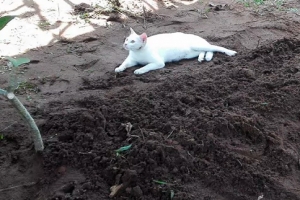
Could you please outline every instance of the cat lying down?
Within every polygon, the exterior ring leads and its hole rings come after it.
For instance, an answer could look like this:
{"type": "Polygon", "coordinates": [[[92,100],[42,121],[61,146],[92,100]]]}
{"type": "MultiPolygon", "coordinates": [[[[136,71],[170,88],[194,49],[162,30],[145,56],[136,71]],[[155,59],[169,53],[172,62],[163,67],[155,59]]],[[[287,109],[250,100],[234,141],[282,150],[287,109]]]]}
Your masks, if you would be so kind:
{"type": "Polygon", "coordinates": [[[122,72],[127,68],[132,67],[138,65],[146,65],[141,68],[134,71],[135,74],[143,74],[152,70],[160,69],[164,67],[166,62],[170,62],[177,61],[184,59],[188,59],[198,57],[198,61],[201,62],[205,59],[206,61],[210,61],[213,56],[213,52],[220,52],[224,53],[229,56],[233,56],[238,52],[231,50],[218,46],[209,44],[206,40],[198,36],[191,34],[186,34],[178,32],[174,33],[159,34],[149,37],[144,33],[140,35],[136,34],[132,28],[130,28],[131,33],[126,39],[123,46],[126,50],[129,50],[129,55],[121,65],[115,69],[115,72],[122,72]]]}

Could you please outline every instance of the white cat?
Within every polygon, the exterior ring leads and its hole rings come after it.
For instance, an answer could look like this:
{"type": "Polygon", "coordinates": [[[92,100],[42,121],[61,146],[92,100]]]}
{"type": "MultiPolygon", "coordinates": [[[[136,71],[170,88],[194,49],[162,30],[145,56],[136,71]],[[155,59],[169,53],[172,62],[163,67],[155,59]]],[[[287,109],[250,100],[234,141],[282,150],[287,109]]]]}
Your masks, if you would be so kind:
{"type": "Polygon", "coordinates": [[[126,39],[123,45],[124,49],[129,50],[129,55],[121,65],[115,69],[115,72],[122,72],[127,68],[135,66],[139,64],[145,66],[141,68],[134,71],[135,74],[142,74],[154,70],[159,69],[164,67],[166,62],[178,61],[184,59],[188,59],[193,58],[198,56],[198,61],[201,62],[205,59],[206,61],[210,61],[213,56],[213,52],[221,52],[226,54],[230,56],[234,56],[237,52],[232,50],[227,49],[222,47],[209,44],[206,40],[198,36],[191,34],[185,34],[180,32],[172,33],[160,34],[149,37],[144,33],[140,35],[136,34],[132,28],[130,28],[131,33],[126,39]]]}

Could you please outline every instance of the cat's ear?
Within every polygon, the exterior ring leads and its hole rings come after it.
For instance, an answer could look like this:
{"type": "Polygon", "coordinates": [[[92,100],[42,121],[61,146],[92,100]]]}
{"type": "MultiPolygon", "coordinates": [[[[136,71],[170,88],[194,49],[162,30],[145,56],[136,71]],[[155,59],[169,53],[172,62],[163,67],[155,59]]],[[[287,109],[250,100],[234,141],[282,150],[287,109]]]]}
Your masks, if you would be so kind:
{"type": "Polygon", "coordinates": [[[145,43],[147,39],[147,37],[146,33],[144,33],[140,35],[140,37],[143,41],[145,43]]]}
{"type": "Polygon", "coordinates": [[[134,30],[130,27],[130,30],[131,34],[136,34],[134,30]]]}

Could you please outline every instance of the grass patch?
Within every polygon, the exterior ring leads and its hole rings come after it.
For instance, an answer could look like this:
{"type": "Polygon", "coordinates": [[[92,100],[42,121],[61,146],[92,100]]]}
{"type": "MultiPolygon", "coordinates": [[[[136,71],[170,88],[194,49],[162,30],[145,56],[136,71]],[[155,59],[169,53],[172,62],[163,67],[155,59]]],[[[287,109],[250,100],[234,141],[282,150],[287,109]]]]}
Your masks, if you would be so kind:
{"type": "Polygon", "coordinates": [[[299,9],[295,8],[290,8],[289,7],[288,12],[293,13],[294,13],[298,14],[299,13],[299,9]]]}
{"type": "Polygon", "coordinates": [[[285,2],[285,0],[241,0],[238,2],[240,2],[246,7],[255,7],[263,5],[266,5],[279,7],[283,6],[283,5],[285,2]]]}
{"type": "Polygon", "coordinates": [[[43,20],[41,22],[40,20],[38,24],[39,28],[42,28],[40,29],[45,30],[49,28],[51,24],[47,21],[43,20]]]}
{"type": "Polygon", "coordinates": [[[33,92],[34,93],[38,93],[40,91],[38,87],[35,83],[27,82],[26,81],[24,82],[19,83],[19,87],[16,89],[15,93],[18,94],[28,94],[33,92]]]}
{"type": "Polygon", "coordinates": [[[246,7],[247,7],[251,9],[256,13],[261,15],[272,12],[273,11],[283,11],[285,12],[289,9],[285,7],[284,8],[286,0],[237,0],[246,7]]]}

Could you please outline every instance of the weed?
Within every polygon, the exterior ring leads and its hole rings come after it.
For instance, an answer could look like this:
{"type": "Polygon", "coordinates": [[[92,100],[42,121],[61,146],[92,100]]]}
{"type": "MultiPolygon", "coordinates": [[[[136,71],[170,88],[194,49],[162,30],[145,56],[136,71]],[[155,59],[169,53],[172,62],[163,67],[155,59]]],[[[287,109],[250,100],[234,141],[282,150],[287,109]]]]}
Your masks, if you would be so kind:
{"type": "Polygon", "coordinates": [[[284,11],[285,9],[283,8],[285,1],[286,0],[239,0],[239,2],[243,4],[246,7],[251,7],[255,12],[260,13],[264,10],[265,10],[269,11],[274,9],[274,8],[280,11],[284,11]]]}
{"type": "Polygon", "coordinates": [[[87,23],[91,21],[89,19],[90,17],[89,13],[84,13],[79,16],[79,17],[85,21],[87,23]]]}
{"type": "Polygon", "coordinates": [[[245,2],[244,5],[246,7],[250,7],[250,2],[245,2]]]}
{"type": "Polygon", "coordinates": [[[261,105],[265,105],[265,106],[269,104],[266,102],[262,102],[261,105]]]}
{"type": "MultiPolygon", "coordinates": [[[[30,127],[32,131],[32,137],[34,141],[35,149],[37,151],[42,151],[44,148],[44,146],[40,132],[34,120],[30,114],[24,106],[15,95],[14,93],[15,91],[19,86],[17,74],[17,70],[18,70],[20,65],[25,64],[30,62],[30,59],[26,58],[19,58],[15,59],[10,57],[6,57],[6,61],[7,59],[9,61],[7,65],[11,70],[10,76],[9,85],[6,89],[1,89],[0,87],[0,95],[2,95],[6,97],[8,101],[10,101],[26,121],[30,127]]],[[[8,23],[13,19],[14,19],[14,16],[2,16],[4,17],[0,17],[0,30],[2,30],[6,25],[8,23]]]]}
{"type": "Polygon", "coordinates": [[[13,19],[16,17],[14,16],[4,16],[0,18],[0,30],[2,30],[7,24],[8,23],[13,19]]]}
{"type": "Polygon", "coordinates": [[[289,7],[288,12],[293,13],[297,13],[295,14],[299,13],[299,10],[297,8],[290,8],[289,7]]]}
{"type": "Polygon", "coordinates": [[[170,199],[173,199],[175,194],[173,190],[171,190],[170,193],[170,199]]]}
{"type": "Polygon", "coordinates": [[[123,152],[129,150],[131,148],[132,144],[125,146],[118,148],[120,149],[115,150],[117,156],[119,156],[121,152],[123,152]]]}
{"type": "Polygon", "coordinates": [[[155,180],[152,181],[154,182],[161,185],[167,185],[168,183],[163,181],[155,180]]]}
{"type": "Polygon", "coordinates": [[[34,83],[28,82],[27,81],[19,83],[19,87],[17,88],[15,92],[18,94],[30,93],[31,92],[38,93],[39,91],[39,90],[38,86],[34,83]]]}
{"type": "Polygon", "coordinates": [[[265,0],[241,0],[240,2],[244,4],[245,7],[249,7],[254,6],[255,7],[256,6],[263,5],[265,2],[265,0]]]}
{"type": "Polygon", "coordinates": [[[260,5],[264,4],[264,0],[254,0],[254,2],[256,5],[260,5]]]}
{"type": "Polygon", "coordinates": [[[94,71],[95,70],[87,69],[83,71],[89,74],[93,73],[94,71]]]}
{"type": "Polygon", "coordinates": [[[38,25],[40,29],[41,28],[43,30],[47,29],[51,24],[47,21],[43,20],[44,21],[39,21],[38,25]]]}
{"type": "Polygon", "coordinates": [[[241,3],[246,7],[251,7],[253,4],[254,3],[249,0],[239,0],[240,4],[241,3]]]}

